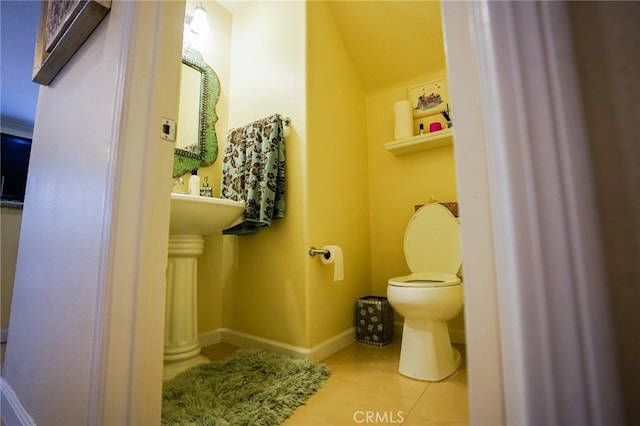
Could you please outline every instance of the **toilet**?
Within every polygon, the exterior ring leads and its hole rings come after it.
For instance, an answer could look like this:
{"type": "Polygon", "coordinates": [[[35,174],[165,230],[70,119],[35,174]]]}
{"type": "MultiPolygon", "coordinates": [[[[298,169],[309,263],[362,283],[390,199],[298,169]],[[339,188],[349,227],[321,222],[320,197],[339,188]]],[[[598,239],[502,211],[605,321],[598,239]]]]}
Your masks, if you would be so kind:
{"type": "Polygon", "coordinates": [[[407,264],[413,274],[394,278],[388,280],[387,295],[388,301],[395,310],[404,317],[404,321],[399,368],[399,373],[417,380],[438,381],[445,379],[456,371],[461,361],[461,356],[458,350],[451,346],[447,323],[461,312],[463,304],[463,283],[457,275],[461,265],[460,226],[456,217],[442,204],[432,203],[423,206],[413,215],[407,227],[404,238],[404,251],[407,264]]]}

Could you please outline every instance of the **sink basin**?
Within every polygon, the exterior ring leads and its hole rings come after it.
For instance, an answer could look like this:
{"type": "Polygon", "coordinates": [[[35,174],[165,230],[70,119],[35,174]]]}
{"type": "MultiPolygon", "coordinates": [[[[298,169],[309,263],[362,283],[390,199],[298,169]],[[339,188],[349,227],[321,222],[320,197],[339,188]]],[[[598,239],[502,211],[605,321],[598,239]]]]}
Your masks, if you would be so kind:
{"type": "Polygon", "coordinates": [[[225,199],[196,196],[185,194],[171,193],[170,230],[170,234],[184,234],[207,235],[234,226],[242,221],[245,206],[244,202],[225,199]]]}

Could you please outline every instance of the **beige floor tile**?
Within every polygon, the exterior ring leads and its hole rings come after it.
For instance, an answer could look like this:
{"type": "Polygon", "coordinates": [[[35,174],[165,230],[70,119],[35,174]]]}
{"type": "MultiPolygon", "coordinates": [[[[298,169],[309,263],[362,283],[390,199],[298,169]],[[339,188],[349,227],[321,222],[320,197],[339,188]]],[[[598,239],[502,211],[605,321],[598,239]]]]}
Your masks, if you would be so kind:
{"type": "Polygon", "coordinates": [[[469,419],[468,406],[465,394],[457,399],[437,398],[429,398],[425,399],[421,398],[406,417],[403,425],[406,426],[447,425],[469,425],[469,419]]]}
{"type": "Polygon", "coordinates": [[[231,355],[237,351],[238,347],[222,342],[217,344],[206,346],[201,349],[201,354],[206,357],[213,361],[221,360],[231,355]]]}
{"type": "Polygon", "coordinates": [[[425,402],[438,404],[442,406],[456,408],[466,404],[467,398],[467,388],[466,384],[458,381],[445,381],[447,382],[432,383],[424,392],[419,399],[420,402],[425,402]]]}
{"type": "MultiPolygon", "coordinates": [[[[414,380],[400,375],[397,371],[401,345],[401,339],[397,339],[387,346],[379,347],[356,342],[322,361],[332,370],[332,374],[325,385],[302,406],[297,409],[290,418],[285,421],[284,426],[335,426],[365,424],[408,425],[468,425],[467,380],[464,346],[458,346],[463,356],[463,363],[458,371],[442,382],[426,382],[414,380]]],[[[235,352],[239,348],[225,343],[220,343],[202,348],[202,354],[213,361],[223,359],[235,352]]]]}
{"type": "Polygon", "coordinates": [[[469,421],[467,383],[467,374],[466,370],[460,370],[444,381],[431,384],[420,397],[417,403],[407,417],[404,425],[467,425],[469,421]]]}
{"type": "Polygon", "coordinates": [[[398,394],[407,397],[418,398],[424,391],[430,383],[411,379],[401,375],[397,372],[400,348],[399,344],[379,347],[358,343],[353,343],[336,354],[322,361],[331,369],[333,376],[355,384],[363,385],[371,390],[385,394],[398,394]]]}
{"type": "Polygon", "coordinates": [[[332,376],[321,389],[307,401],[306,405],[299,407],[294,413],[284,424],[285,426],[338,425],[347,425],[364,423],[367,418],[379,420],[377,424],[389,424],[394,420],[399,420],[408,413],[415,404],[415,399],[396,394],[381,393],[364,385],[356,384],[332,376]]]}
{"type": "MultiPolygon", "coordinates": [[[[288,426],[335,426],[365,424],[401,424],[407,426],[446,425],[468,425],[467,373],[465,362],[464,346],[456,346],[461,350],[463,361],[459,370],[444,381],[434,383],[418,381],[404,377],[397,372],[401,341],[398,337],[392,344],[383,347],[354,343],[322,361],[332,370],[332,375],[324,386],[307,401],[306,405],[299,407],[283,425],[288,426]]],[[[202,354],[212,361],[224,359],[234,353],[239,348],[225,343],[220,343],[202,348],[202,354]]],[[[4,343],[0,349],[0,359],[4,357],[4,343]]]]}
{"type": "Polygon", "coordinates": [[[397,370],[401,346],[400,339],[397,339],[389,345],[383,346],[377,346],[356,342],[352,343],[335,354],[322,361],[329,364],[349,364],[353,366],[361,366],[368,369],[373,368],[388,372],[396,372],[397,370]]]}

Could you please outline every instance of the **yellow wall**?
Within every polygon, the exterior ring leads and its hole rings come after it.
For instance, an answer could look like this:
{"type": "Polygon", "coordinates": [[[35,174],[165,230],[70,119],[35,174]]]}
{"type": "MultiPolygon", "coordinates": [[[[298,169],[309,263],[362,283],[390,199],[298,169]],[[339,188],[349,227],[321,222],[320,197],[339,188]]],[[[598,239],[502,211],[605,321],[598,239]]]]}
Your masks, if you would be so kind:
{"type": "Polygon", "coordinates": [[[233,7],[229,128],[237,127],[275,113],[281,113],[291,118],[290,133],[286,138],[286,197],[285,218],[274,221],[271,227],[260,231],[257,235],[238,237],[232,236],[229,242],[230,249],[235,251],[235,270],[230,280],[225,280],[223,326],[236,331],[302,347],[308,347],[307,291],[305,265],[307,258],[305,243],[306,215],[305,196],[307,184],[305,160],[306,156],[305,71],[305,2],[238,2],[233,7]]]}
{"type": "MultiPolygon", "coordinates": [[[[219,32],[206,41],[211,47],[197,47],[220,76],[222,83],[221,101],[217,109],[221,119],[217,127],[221,149],[219,159],[213,167],[200,169],[199,175],[210,175],[217,191],[226,129],[236,127],[277,112],[291,117],[290,133],[286,139],[287,176],[286,217],[254,236],[209,236],[199,264],[199,333],[223,328],[297,346],[310,348],[352,327],[356,299],[369,294],[386,295],[387,279],[408,273],[402,246],[405,228],[415,205],[428,202],[431,195],[442,201],[457,201],[453,150],[449,147],[398,157],[384,149],[383,144],[394,138],[393,103],[408,98],[408,87],[443,77],[446,71],[423,75],[366,93],[334,21],[330,7],[324,2],[245,2],[233,4],[231,14],[212,1],[205,4],[219,32]],[[345,281],[333,282],[332,268],[307,255],[308,247],[335,243],[343,248],[345,261],[345,281]],[[207,56],[206,50],[218,50],[217,55],[207,56]]],[[[452,326],[462,330],[462,323],[452,326]]]]}
{"type": "MultiPolygon", "coordinates": [[[[366,94],[370,200],[371,234],[372,295],[386,295],[387,279],[411,273],[404,258],[403,245],[404,233],[408,222],[414,212],[414,206],[429,202],[431,196],[442,202],[457,201],[455,169],[453,150],[451,146],[400,156],[395,156],[384,148],[384,143],[394,139],[394,123],[393,104],[398,101],[408,99],[408,88],[423,83],[444,77],[447,72],[443,69],[440,73],[427,74],[366,94]]],[[[454,340],[460,341],[465,328],[462,314],[448,324],[454,340]]],[[[426,118],[426,122],[440,120],[440,117],[426,118]]],[[[396,321],[402,318],[396,315],[396,321]]]]}
{"type": "MultiPolygon", "coordinates": [[[[221,160],[224,149],[228,124],[230,68],[231,30],[232,17],[230,12],[215,1],[204,1],[203,5],[206,10],[209,23],[210,31],[207,35],[196,35],[187,30],[184,34],[184,38],[197,50],[202,54],[204,60],[218,76],[221,88],[220,95],[216,109],[218,120],[215,125],[218,142],[218,159],[212,166],[199,168],[198,173],[202,180],[207,177],[214,191],[214,195],[218,198],[221,172],[221,160]]],[[[205,246],[203,254],[198,258],[198,284],[197,288],[198,306],[198,325],[200,333],[215,331],[222,327],[223,281],[225,259],[234,255],[226,250],[222,240],[227,237],[216,234],[205,237],[205,246]]],[[[191,13],[200,2],[189,1],[185,4],[187,13],[191,13]]],[[[180,190],[187,191],[188,172],[184,177],[185,184],[180,190]]],[[[193,99],[192,105],[198,105],[197,100],[193,99]]],[[[179,130],[182,123],[178,123],[179,130]]]]}
{"type": "MultiPolygon", "coordinates": [[[[218,120],[215,127],[218,140],[218,159],[221,159],[224,148],[228,126],[230,73],[231,67],[230,59],[232,14],[216,1],[202,1],[203,6],[206,10],[210,29],[208,35],[196,35],[188,30],[184,32],[185,37],[202,55],[206,63],[210,65],[219,78],[221,87],[220,95],[216,110],[218,120]]],[[[199,169],[198,173],[202,180],[205,176],[209,176],[209,182],[214,190],[214,196],[219,196],[219,189],[221,173],[221,161],[217,159],[213,165],[199,169]]],[[[196,5],[200,5],[200,1],[188,0],[187,5],[187,12],[192,12],[196,5]]],[[[187,174],[185,180],[191,175],[187,174]]]]}
{"type": "Polygon", "coordinates": [[[309,266],[310,308],[310,342],[313,346],[354,326],[354,309],[358,298],[370,294],[369,217],[369,200],[366,128],[365,94],[354,66],[345,48],[328,5],[323,1],[308,4],[307,27],[307,120],[308,127],[307,160],[308,183],[306,195],[309,207],[307,229],[309,245],[335,244],[342,247],[344,254],[345,281],[333,282],[333,266],[323,265],[319,257],[306,259],[309,266]]]}
{"type": "Polygon", "coordinates": [[[393,104],[398,101],[408,99],[408,88],[429,81],[444,77],[445,69],[440,73],[423,75],[367,94],[367,121],[370,197],[371,232],[371,253],[373,292],[378,295],[385,295],[388,278],[410,273],[403,254],[403,239],[406,226],[414,211],[414,205],[427,203],[432,195],[441,202],[457,201],[454,158],[452,147],[444,147],[397,157],[384,148],[384,143],[394,139],[394,123],[393,104]]]}
{"type": "Polygon", "coordinates": [[[0,292],[0,298],[1,302],[0,311],[1,320],[0,327],[3,331],[8,328],[11,303],[16,266],[19,239],[22,213],[22,209],[4,208],[3,206],[1,213],[0,225],[1,245],[0,253],[1,261],[1,272],[0,277],[1,281],[0,292]]]}

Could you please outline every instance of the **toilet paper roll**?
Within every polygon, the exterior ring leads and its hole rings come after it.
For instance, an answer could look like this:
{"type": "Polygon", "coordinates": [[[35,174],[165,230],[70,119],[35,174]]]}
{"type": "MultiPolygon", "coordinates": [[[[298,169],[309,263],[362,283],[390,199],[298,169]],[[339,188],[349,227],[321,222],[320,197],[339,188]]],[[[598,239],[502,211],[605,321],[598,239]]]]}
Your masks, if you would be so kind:
{"type": "Polygon", "coordinates": [[[343,253],[341,247],[334,245],[326,245],[321,248],[328,251],[328,255],[322,255],[322,264],[334,264],[334,277],[333,281],[340,281],[344,279],[344,272],[343,253]]]}
{"type": "Polygon", "coordinates": [[[394,102],[395,126],[395,140],[412,137],[413,135],[413,123],[412,108],[409,100],[394,102]]]}

